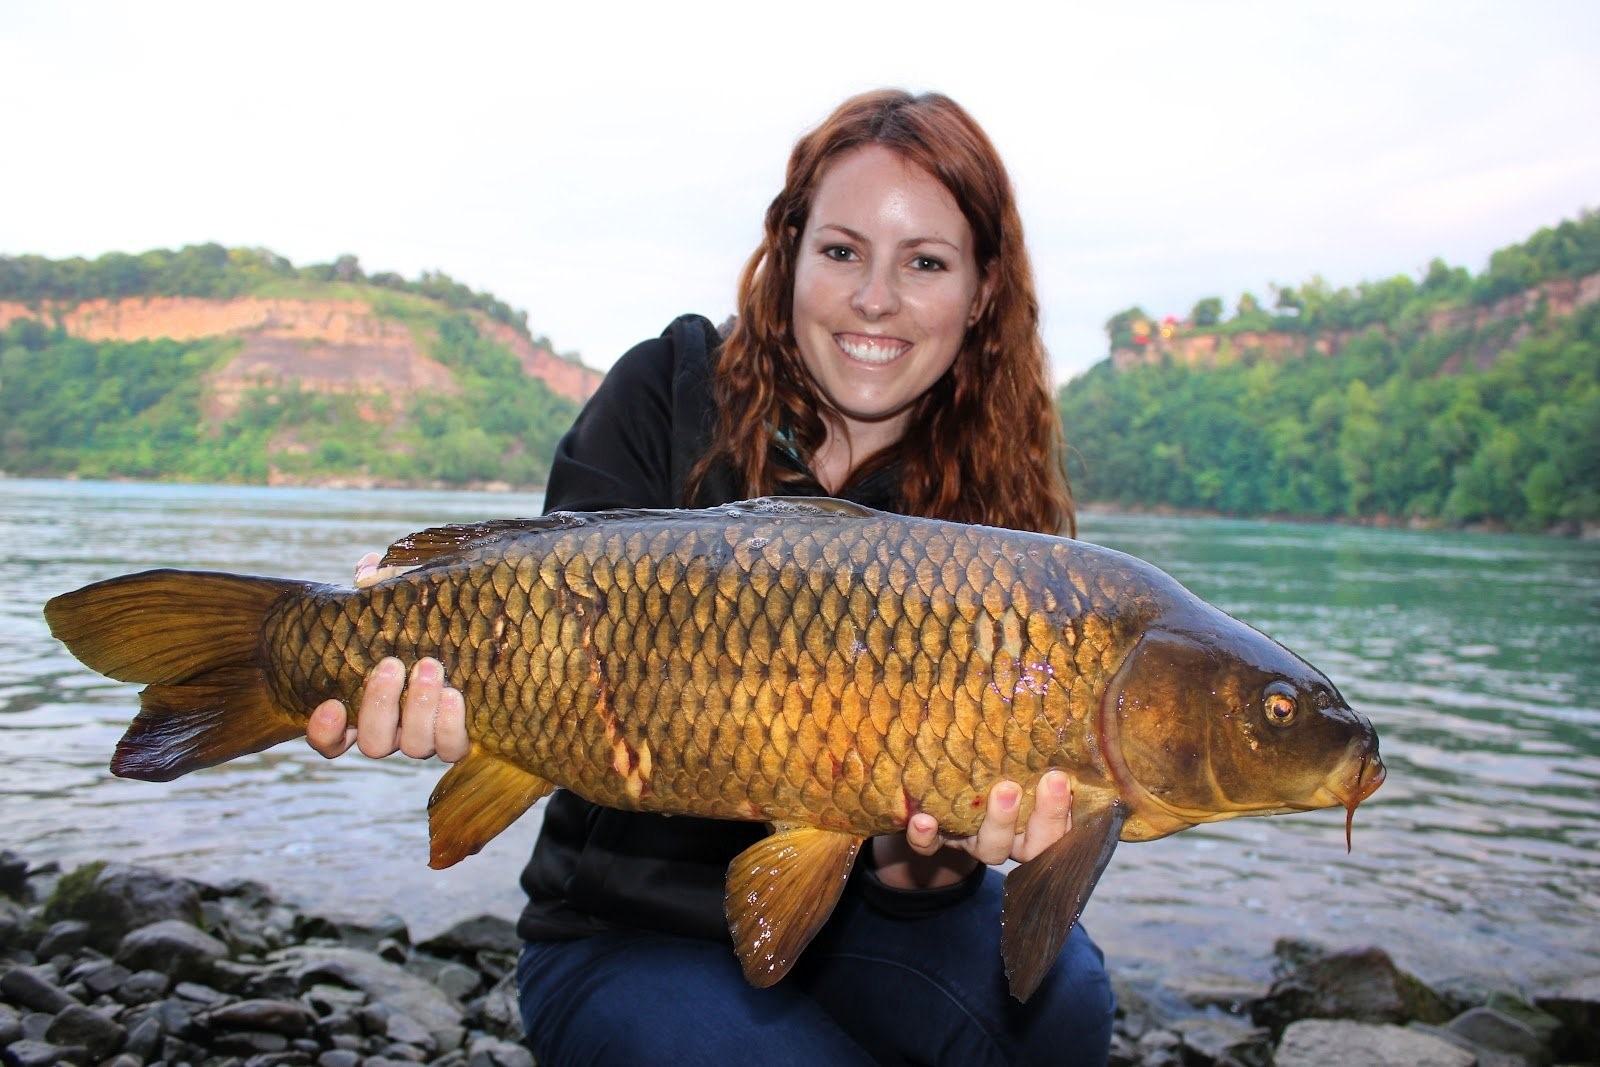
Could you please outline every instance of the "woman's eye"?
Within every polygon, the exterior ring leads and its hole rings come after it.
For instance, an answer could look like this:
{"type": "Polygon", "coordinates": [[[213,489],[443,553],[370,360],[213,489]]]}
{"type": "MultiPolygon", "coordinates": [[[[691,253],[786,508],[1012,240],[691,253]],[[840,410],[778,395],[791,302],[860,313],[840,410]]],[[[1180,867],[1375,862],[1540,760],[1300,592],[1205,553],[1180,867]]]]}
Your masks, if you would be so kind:
{"type": "Polygon", "coordinates": [[[847,247],[835,245],[833,246],[827,246],[822,250],[822,254],[826,257],[837,262],[848,262],[853,258],[854,254],[853,250],[847,247]]]}
{"type": "Polygon", "coordinates": [[[936,258],[924,255],[915,257],[912,263],[915,270],[922,271],[940,271],[946,269],[944,262],[936,258]]]}

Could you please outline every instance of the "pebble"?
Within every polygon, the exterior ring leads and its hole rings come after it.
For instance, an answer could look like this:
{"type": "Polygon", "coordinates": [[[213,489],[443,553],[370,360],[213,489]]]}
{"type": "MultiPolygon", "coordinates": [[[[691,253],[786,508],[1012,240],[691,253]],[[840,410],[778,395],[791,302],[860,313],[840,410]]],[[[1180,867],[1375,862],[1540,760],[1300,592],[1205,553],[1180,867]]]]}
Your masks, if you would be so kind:
{"type": "MultiPolygon", "coordinates": [[[[72,907],[0,898],[0,1059],[5,1063],[82,1064],[86,1067],[176,1067],[383,1066],[534,1067],[522,1043],[513,975],[517,947],[513,925],[503,919],[472,919],[414,949],[403,923],[388,916],[370,924],[339,923],[298,913],[259,885],[203,886],[135,868],[108,866],[92,879],[105,914],[83,907],[85,874],[62,877],[72,907]],[[138,898],[116,904],[119,891],[138,898]]],[[[1115,1067],[1257,1067],[1265,1065],[1404,1063],[1409,1067],[1496,1067],[1594,1059],[1600,978],[1581,978],[1531,1003],[1487,988],[1442,999],[1375,949],[1336,949],[1284,941],[1272,989],[1197,970],[1172,984],[1114,976],[1119,1007],[1110,1062],[1115,1067]],[[1304,1005],[1388,1018],[1407,1025],[1304,1017],[1304,1005]]],[[[37,893],[55,881],[32,871],[23,881],[23,890],[37,893]]]]}

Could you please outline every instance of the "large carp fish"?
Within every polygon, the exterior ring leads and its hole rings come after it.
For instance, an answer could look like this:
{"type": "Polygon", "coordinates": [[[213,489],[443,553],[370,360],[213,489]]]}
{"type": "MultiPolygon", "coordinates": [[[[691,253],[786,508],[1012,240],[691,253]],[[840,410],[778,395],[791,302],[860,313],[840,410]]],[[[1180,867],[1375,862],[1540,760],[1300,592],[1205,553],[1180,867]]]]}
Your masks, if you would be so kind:
{"type": "Polygon", "coordinates": [[[770,822],[775,832],[732,860],[725,903],[736,952],[751,983],[779,981],[833,909],[864,837],[903,830],[913,813],[930,812],[947,835],[976,832],[992,785],[1007,778],[1026,787],[1019,817],[1026,819],[1038,778],[1057,767],[1073,777],[1072,829],[1048,850],[1010,871],[1004,892],[1002,950],[1013,994],[1026,1000],[1048,970],[1119,841],[1145,841],[1218,819],[1342,806],[1349,814],[1384,781],[1376,734],[1322,673],[1271,639],[1198,599],[1161,570],[1117,551],[1056,537],[892,515],[827,499],[766,499],[704,510],[596,512],[428,529],[391,545],[383,564],[415,568],[365,589],[217,573],[157,570],[110,579],[52,599],[44,610],[52,633],[93,670],[148,687],[110,766],[119,776],[162,781],[303,735],[310,709],[331,696],[356,705],[369,670],[384,656],[439,658],[467,705],[470,753],[446,772],[429,801],[431,865],[443,868],[476,851],[557,785],[607,807],[770,822]]]}

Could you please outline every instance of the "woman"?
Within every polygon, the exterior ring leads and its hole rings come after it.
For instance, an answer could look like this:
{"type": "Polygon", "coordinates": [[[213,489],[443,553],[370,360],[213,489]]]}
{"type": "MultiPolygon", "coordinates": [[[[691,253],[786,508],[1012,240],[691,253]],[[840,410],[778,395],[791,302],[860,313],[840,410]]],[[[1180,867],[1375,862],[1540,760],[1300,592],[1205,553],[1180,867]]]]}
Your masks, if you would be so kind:
{"type": "MultiPolygon", "coordinates": [[[[1072,532],[1074,511],[1060,461],[1059,429],[1048,392],[1031,275],[1008,177],[982,130],[947,97],[882,91],[851,98],[793,149],[784,188],[767,211],[762,242],[740,277],[737,319],[724,342],[703,318],[686,316],[621,358],[558,447],[546,499],[549,509],[704,506],[765,494],[833,495],[887,510],[1023,529],[1072,532]]],[[[726,863],[764,831],[749,824],[609,811],[561,791],[549,802],[539,844],[522,880],[531,900],[518,926],[527,943],[518,973],[524,1019],[538,1062],[711,1062],[739,1054],[773,1062],[1105,1062],[1112,1002],[1099,951],[1078,926],[1049,977],[1026,1006],[1009,999],[998,952],[1000,875],[984,865],[1032,858],[1069,830],[1070,781],[1054,771],[1039,779],[1034,814],[1019,827],[1020,786],[1005,781],[992,788],[983,827],[970,838],[944,838],[928,814],[915,814],[903,834],[874,838],[833,917],[786,980],[764,991],[746,985],[729,946],[721,906],[726,863]]],[[[460,759],[467,749],[461,698],[431,659],[406,672],[389,659],[370,678],[354,730],[335,701],[316,709],[309,740],[330,757],[357,743],[365,754],[460,759]]],[[[367,557],[357,580],[376,580],[375,557],[367,557]]]]}

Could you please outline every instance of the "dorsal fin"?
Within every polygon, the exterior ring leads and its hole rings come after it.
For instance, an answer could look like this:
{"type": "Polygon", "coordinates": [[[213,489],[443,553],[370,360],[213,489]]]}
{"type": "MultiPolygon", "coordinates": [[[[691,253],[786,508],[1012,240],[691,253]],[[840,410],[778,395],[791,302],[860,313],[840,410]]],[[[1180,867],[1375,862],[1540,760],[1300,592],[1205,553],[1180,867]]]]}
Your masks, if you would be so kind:
{"type": "Polygon", "coordinates": [[[780,516],[797,512],[823,513],[860,518],[879,517],[882,513],[855,502],[829,497],[781,496],[767,496],[726,505],[725,508],[760,515],[780,516]]]}
{"type": "Polygon", "coordinates": [[[852,502],[826,497],[763,497],[699,511],[662,509],[616,509],[592,512],[554,512],[540,517],[501,519],[433,527],[404,536],[389,546],[379,566],[414,567],[531,533],[616,521],[678,520],[688,521],[719,513],[732,517],[743,515],[777,518],[801,515],[833,515],[864,518],[879,517],[881,513],[852,502]]]}
{"type": "Polygon", "coordinates": [[[455,524],[429,528],[402,537],[388,547],[380,566],[414,567],[448,556],[452,556],[471,549],[494,544],[534,531],[562,529],[585,524],[584,517],[572,513],[559,512],[535,518],[498,519],[468,524],[455,524]]]}

